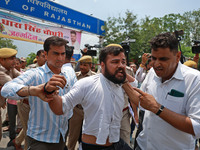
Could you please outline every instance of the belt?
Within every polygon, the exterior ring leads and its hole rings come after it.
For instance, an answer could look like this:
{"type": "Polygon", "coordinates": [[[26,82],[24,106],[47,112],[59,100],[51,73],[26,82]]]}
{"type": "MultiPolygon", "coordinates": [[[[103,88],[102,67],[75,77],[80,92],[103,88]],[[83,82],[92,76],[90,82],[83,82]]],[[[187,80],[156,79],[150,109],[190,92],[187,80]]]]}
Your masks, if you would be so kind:
{"type": "Polygon", "coordinates": [[[128,106],[126,107],[122,110],[122,112],[126,111],[129,107],[128,106]]]}
{"type": "Polygon", "coordinates": [[[29,104],[29,103],[28,99],[23,99],[23,103],[27,104],[28,106],[29,104]]]}

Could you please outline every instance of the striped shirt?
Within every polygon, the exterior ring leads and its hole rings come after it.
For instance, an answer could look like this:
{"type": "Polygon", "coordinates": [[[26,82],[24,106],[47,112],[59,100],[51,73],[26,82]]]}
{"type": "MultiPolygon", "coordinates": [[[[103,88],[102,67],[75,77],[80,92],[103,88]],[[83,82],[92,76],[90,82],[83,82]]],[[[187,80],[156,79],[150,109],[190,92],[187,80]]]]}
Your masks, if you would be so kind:
{"type": "MultiPolygon", "coordinates": [[[[72,110],[69,114],[65,115],[66,114],[62,115],[59,116],[54,114],[51,110],[48,104],[40,99],[40,98],[33,96],[29,96],[30,114],[29,112],[28,128],[27,135],[31,137],[36,140],[49,143],[59,143],[60,135],[62,134],[63,139],[65,142],[65,135],[68,129],[68,120],[72,115],[72,110]]],[[[18,77],[13,80],[9,82],[3,87],[1,92],[2,96],[9,98],[16,99],[22,99],[25,97],[20,97],[15,93],[18,91],[22,88],[29,85],[30,86],[35,86],[48,82],[49,80],[54,74],[48,67],[47,64],[46,64],[41,67],[36,68],[28,70],[18,77]]],[[[72,70],[66,68],[64,69],[62,68],[60,75],[64,75],[65,76],[67,80],[67,84],[64,88],[59,90],[59,95],[62,95],[68,92],[73,85],[76,81],[77,80],[75,74],[72,70]]]]}

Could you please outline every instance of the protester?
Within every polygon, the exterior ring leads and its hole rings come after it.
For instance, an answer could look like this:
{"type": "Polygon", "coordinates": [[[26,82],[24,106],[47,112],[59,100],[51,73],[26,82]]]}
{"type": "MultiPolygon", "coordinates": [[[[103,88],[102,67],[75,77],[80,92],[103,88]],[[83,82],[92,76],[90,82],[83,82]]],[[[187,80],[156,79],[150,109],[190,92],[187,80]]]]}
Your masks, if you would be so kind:
{"type": "MultiPolygon", "coordinates": [[[[82,125],[84,117],[84,113],[81,104],[79,104],[75,106],[73,110],[73,115],[69,122],[69,128],[68,145],[67,143],[68,150],[74,150],[77,142],[79,139],[80,145],[81,148],[81,140],[80,140],[82,125]]],[[[92,61],[92,57],[88,55],[86,55],[82,57],[77,61],[80,63],[80,71],[78,72],[76,72],[77,79],[79,80],[86,77],[91,76],[96,74],[95,72],[91,71],[92,61]]]]}
{"type": "MultiPolygon", "coordinates": [[[[123,91],[120,84],[124,82],[126,78],[125,68],[126,66],[126,61],[124,51],[119,45],[112,44],[101,50],[100,58],[100,62],[102,69],[102,73],[85,78],[82,79],[76,82],[72,89],[68,93],[61,97],[57,93],[58,86],[63,88],[65,87],[66,81],[64,77],[59,75],[55,75],[49,80],[53,82],[46,83],[45,89],[49,92],[55,92],[50,95],[46,95],[43,91],[45,85],[43,84],[36,86],[30,86],[29,91],[31,94],[39,97],[43,100],[49,102],[50,107],[55,114],[60,115],[67,115],[70,110],[78,104],[82,105],[84,112],[84,119],[82,135],[82,144],[83,150],[108,148],[118,150],[127,150],[131,149],[124,141],[120,139],[120,122],[122,118],[122,112],[124,104],[123,91]]],[[[18,93],[19,95],[24,96],[28,95],[28,90],[19,90],[18,93]]],[[[131,77],[127,75],[127,79],[130,81],[134,81],[131,77]]],[[[2,90],[4,94],[5,85],[2,90]]],[[[65,93],[61,93],[62,95],[65,93]]],[[[25,87],[27,89],[29,88],[25,87]]]]}
{"type": "Polygon", "coordinates": [[[134,77],[138,68],[136,64],[135,63],[131,63],[130,66],[133,70],[134,74],[134,77]]]}
{"type": "MultiPolygon", "coordinates": [[[[53,76],[57,77],[58,76],[62,76],[68,83],[72,83],[70,76],[65,72],[61,69],[65,61],[65,52],[67,41],[61,38],[53,36],[46,39],[43,46],[44,46],[45,54],[47,57],[47,62],[41,67],[30,69],[25,72],[20,76],[5,85],[2,89],[1,94],[5,97],[17,99],[23,99],[28,96],[29,100],[30,110],[29,116],[27,134],[28,144],[29,144],[28,149],[34,149],[53,150],[57,149],[58,150],[63,150],[65,146],[66,135],[68,128],[68,120],[72,114],[72,110],[67,114],[65,114],[58,116],[53,113],[49,107],[48,103],[43,102],[40,98],[33,95],[32,87],[42,84],[44,89],[42,91],[46,93],[47,97],[51,92],[48,87],[54,82],[51,77],[53,76]]],[[[59,94],[62,95],[70,90],[71,87],[70,84],[66,84],[66,85],[59,89],[59,94]]]]}
{"type": "Polygon", "coordinates": [[[137,79],[140,84],[143,82],[147,74],[148,70],[152,67],[150,61],[151,63],[151,55],[148,53],[144,53],[142,56],[142,61],[139,67],[136,72],[135,78],[137,79]]]}
{"type": "MultiPolygon", "coordinates": [[[[15,69],[15,62],[17,51],[17,50],[9,48],[1,48],[0,51],[0,90],[2,90],[2,87],[6,82],[11,81],[11,80],[21,74],[20,73],[20,72],[15,69]]],[[[6,100],[0,93],[0,108],[5,108],[6,106],[6,100]]],[[[15,129],[11,132],[9,133],[10,141],[12,141],[15,137],[15,129]]],[[[0,141],[2,137],[2,126],[1,115],[0,117],[0,141]]],[[[14,128],[15,124],[11,123],[12,129],[14,128]]],[[[1,114],[1,109],[0,111],[0,116],[1,114]]]]}
{"type": "Polygon", "coordinates": [[[153,149],[157,150],[164,149],[180,149],[195,150],[195,138],[200,138],[200,110],[198,106],[200,106],[200,72],[194,69],[188,67],[180,63],[181,52],[178,52],[178,41],[174,35],[170,33],[163,33],[158,35],[150,41],[152,51],[151,52],[152,62],[153,68],[150,70],[142,84],[141,89],[136,89],[130,88],[129,83],[125,83],[123,87],[128,94],[130,99],[141,106],[145,109],[145,114],[143,124],[143,129],[139,135],[137,139],[138,145],[135,150],[140,150],[153,149]]]}

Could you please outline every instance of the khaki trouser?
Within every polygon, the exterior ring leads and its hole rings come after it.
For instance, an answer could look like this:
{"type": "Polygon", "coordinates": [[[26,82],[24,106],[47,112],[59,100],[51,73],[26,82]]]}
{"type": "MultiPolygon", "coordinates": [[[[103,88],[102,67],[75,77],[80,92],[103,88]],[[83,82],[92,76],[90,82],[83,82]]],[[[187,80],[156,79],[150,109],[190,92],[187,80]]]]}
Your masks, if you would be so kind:
{"type": "Polygon", "coordinates": [[[129,113],[129,109],[128,109],[124,111],[123,112],[123,117],[121,121],[120,136],[121,140],[122,138],[130,147],[130,131],[131,133],[130,120],[131,114],[129,113]]]}
{"type": "Polygon", "coordinates": [[[19,134],[15,139],[15,141],[17,145],[22,145],[20,144],[24,141],[22,140],[25,140],[24,149],[27,150],[28,146],[27,138],[26,133],[27,129],[27,125],[29,117],[30,106],[25,103],[23,103],[23,100],[21,100],[17,102],[18,112],[19,116],[21,120],[21,122],[23,127],[19,134]]]}
{"type": "Polygon", "coordinates": [[[68,146],[67,144],[68,150],[74,150],[77,142],[79,138],[81,133],[82,125],[84,117],[84,114],[83,109],[76,107],[74,107],[73,111],[73,115],[71,119],[69,121],[69,127],[68,142],[68,146]]]}

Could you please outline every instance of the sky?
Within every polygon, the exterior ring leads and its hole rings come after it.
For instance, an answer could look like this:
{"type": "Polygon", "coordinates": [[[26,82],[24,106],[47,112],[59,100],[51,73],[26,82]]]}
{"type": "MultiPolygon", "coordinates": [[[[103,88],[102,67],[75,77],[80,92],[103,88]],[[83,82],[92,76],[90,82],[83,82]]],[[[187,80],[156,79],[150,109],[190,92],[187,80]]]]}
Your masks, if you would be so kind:
{"type": "MultiPolygon", "coordinates": [[[[102,20],[106,21],[108,17],[114,17],[125,16],[125,12],[128,10],[132,12],[133,14],[137,15],[138,20],[139,20],[146,17],[144,16],[149,16],[150,18],[157,17],[162,17],[165,15],[173,13],[178,14],[183,14],[184,12],[196,10],[200,9],[200,0],[52,0],[55,2],[67,7],[88,15],[92,15],[92,16],[102,20]]],[[[17,57],[27,57],[31,52],[35,52],[36,53],[38,49],[43,49],[43,45],[27,42],[14,40],[14,44],[17,46],[18,52],[17,57]]],[[[81,45],[81,49],[83,49],[85,44],[89,44],[91,45],[98,44],[98,36],[90,33],[82,33],[81,45]]]]}

